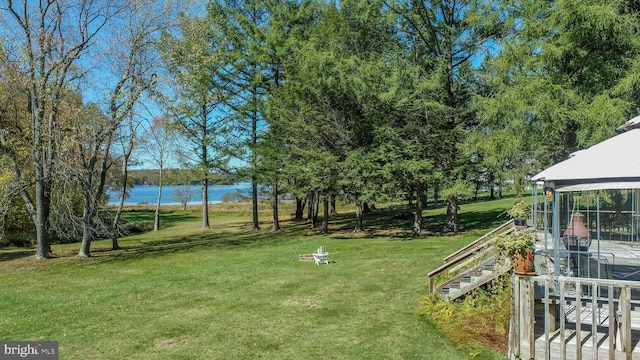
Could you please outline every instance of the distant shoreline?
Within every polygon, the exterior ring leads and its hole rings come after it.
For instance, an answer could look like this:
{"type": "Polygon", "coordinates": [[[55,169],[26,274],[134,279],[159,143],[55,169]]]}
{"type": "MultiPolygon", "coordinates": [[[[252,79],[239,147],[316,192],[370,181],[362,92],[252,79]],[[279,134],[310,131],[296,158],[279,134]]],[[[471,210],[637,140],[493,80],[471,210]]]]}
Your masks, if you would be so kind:
{"type": "MultiPolygon", "coordinates": [[[[225,195],[230,201],[238,201],[251,196],[251,183],[239,183],[231,185],[212,185],[208,187],[208,203],[213,204],[222,203],[225,195]]],[[[162,185],[162,194],[161,205],[182,205],[182,201],[176,200],[176,192],[188,192],[191,196],[186,205],[191,205],[202,204],[202,199],[200,186],[182,185],[162,185]]],[[[156,205],[159,186],[155,185],[144,185],[142,186],[135,186],[129,190],[129,195],[124,201],[124,205],[130,206],[135,205],[156,205]]],[[[117,206],[119,201],[120,192],[108,192],[109,200],[107,204],[117,206]]]]}

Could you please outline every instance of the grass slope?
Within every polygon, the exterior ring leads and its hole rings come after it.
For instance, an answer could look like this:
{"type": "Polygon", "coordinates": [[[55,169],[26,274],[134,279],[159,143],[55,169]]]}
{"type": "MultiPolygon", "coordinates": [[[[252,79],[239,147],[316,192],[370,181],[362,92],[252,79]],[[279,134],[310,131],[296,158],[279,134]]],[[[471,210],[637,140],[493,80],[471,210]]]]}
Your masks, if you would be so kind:
{"type": "MultiPolygon", "coordinates": [[[[59,340],[61,359],[454,359],[472,358],[448,341],[430,321],[416,314],[420,299],[426,292],[427,272],[441,264],[443,257],[472,240],[481,232],[478,226],[466,226],[477,230],[455,237],[411,237],[388,232],[389,213],[383,212],[370,220],[371,232],[356,237],[350,232],[351,216],[337,217],[331,226],[336,230],[332,235],[320,236],[306,224],[287,222],[283,233],[247,232],[247,217],[225,217],[212,221],[212,230],[198,230],[199,215],[178,212],[165,215],[165,230],[122,238],[123,251],[108,251],[109,241],[96,241],[93,246],[94,257],[85,260],[73,258],[78,244],[55,245],[53,251],[60,257],[36,263],[30,250],[0,250],[0,280],[3,290],[0,300],[0,340],[59,340]],[[314,252],[320,244],[328,247],[330,264],[322,266],[297,260],[297,255],[314,252]]],[[[461,223],[470,225],[476,212],[495,214],[502,202],[464,205],[461,223]]],[[[441,216],[441,210],[433,210],[432,217],[441,216]]],[[[497,355],[484,354],[484,358],[501,358],[497,355]]]]}

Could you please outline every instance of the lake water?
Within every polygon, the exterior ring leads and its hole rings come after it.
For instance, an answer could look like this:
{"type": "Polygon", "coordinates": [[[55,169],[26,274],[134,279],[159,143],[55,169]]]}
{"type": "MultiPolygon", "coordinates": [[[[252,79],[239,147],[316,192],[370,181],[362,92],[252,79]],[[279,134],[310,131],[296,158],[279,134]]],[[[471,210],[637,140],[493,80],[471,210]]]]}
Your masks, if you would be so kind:
{"type": "MultiPolygon", "coordinates": [[[[150,204],[156,204],[159,186],[151,186],[139,185],[134,187],[129,191],[130,195],[124,202],[125,205],[150,204]]],[[[220,203],[223,195],[228,193],[233,194],[240,190],[243,196],[251,196],[251,183],[240,183],[232,185],[217,185],[209,186],[208,191],[208,195],[209,203],[220,203]]],[[[179,204],[179,201],[174,198],[174,194],[177,189],[184,189],[183,185],[166,185],[162,187],[162,192],[161,205],[172,205],[179,204]]],[[[189,204],[202,204],[201,187],[193,185],[187,188],[193,195],[189,204]]],[[[118,200],[120,193],[113,193],[109,192],[109,205],[117,205],[118,200]]]]}

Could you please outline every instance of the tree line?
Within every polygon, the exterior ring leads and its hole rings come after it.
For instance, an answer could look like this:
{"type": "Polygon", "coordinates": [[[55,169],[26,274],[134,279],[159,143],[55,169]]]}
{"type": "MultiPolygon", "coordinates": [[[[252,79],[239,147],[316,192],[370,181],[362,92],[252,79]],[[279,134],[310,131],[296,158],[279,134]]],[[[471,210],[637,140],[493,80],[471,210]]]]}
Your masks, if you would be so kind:
{"type": "MultiPolygon", "coordinates": [[[[198,185],[198,179],[193,178],[193,174],[190,169],[178,168],[170,168],[163,168],[163,180],[160,180],[160,173],[159,169],[137,169],[129,170],[129,175],[131,186],[139,186],[150,185],[157,186],[161,184],[166,185],[181,185],[185,184],[190,185],[198,185]]],[[[221,185],[233,185],[237,181],[231,181],[230,177],[213,173],[208,175],[211,180],[216,184],[221,185]]],[[[245,181],[247,179],[239,179],[245,181]]]]}
{"type": "MultiPolygon", "coordinates": [[[[331,205],[337,197],[355,204],[355,232],[364,230],[363,214],[367,203],[414,198],[414,233],[422,232],[422,210],[427,192],[447,206],[443,233],[458,232],[458,203],[482,187],[499,190],[507,182],[521,191],[532,173],[614,134],[614,128],[638,112],[639,63],[638,6],[634,1],[481,1],[347,0],[333,3],[314,0],[211,1],[186,10],[156,1],[84,0],[58,0],[36,3],[24,0],[2,2],[4,44],[0,50],[0,177],[3,214],[22,214],[30,219],[37,239],[36,258],[48,258],[52,235],[82,238],[79,256],[89,256],[91,240],[105,231],[112,235],[114,249],[118,247],[121,205],[112,217],[104,214],[105,190],[113,188],[125,195],[130,185],[129,166],[143,160],[158,168],[158,184],[163,184],[162,171],[175,163],[191,172],[203,188],[202,228],[209,228],[206,189],[216,173],[228,179],[251,179],[254,231],[260,230],[257,207],[259,184],[268,189],[273,209],[272,231],[278,231],[278,199],[285,194],[296,199],[300,216],[303,206],[316,213],[323,208],[322,231],[327,231],[331,205]]],[[[159,203],[155,220],[159,227],[159,203]]]]}

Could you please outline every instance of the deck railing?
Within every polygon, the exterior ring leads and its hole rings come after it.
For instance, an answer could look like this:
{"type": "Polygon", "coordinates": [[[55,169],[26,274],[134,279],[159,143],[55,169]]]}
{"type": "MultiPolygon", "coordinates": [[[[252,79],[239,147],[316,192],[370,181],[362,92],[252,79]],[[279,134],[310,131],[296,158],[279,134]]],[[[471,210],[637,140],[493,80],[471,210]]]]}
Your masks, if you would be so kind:
{"type": "Polygon", "coordinates": [[[496,235],[509,233],[515,230],[512,219],[493,230],[446,257],[443,260],[444,264],[430,272],[428,275],[429,279],[429,287],[430,293],[434,293],[445,284],[436,284],[436,277],[441,274],[452,274],[458,272],[462,269],[476,265],[481,261],[484,260],[489,252],[489,248],[493,245],[492,242],[496,235]]]}
{"type": "Polygon", "coordinates": [[[512,275],[511,318],[509,337],[509,359],[596,359],[639,358],[640,354],[633,354],[633,344],[639,340],[632,337],[632,330],[640,330],[640,324],[632,323],[632,309],[640,305],[637,298],[640,288],[640,283],[636,282],[586,278],[512,275]]]}

